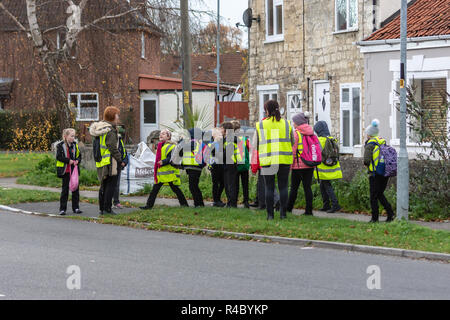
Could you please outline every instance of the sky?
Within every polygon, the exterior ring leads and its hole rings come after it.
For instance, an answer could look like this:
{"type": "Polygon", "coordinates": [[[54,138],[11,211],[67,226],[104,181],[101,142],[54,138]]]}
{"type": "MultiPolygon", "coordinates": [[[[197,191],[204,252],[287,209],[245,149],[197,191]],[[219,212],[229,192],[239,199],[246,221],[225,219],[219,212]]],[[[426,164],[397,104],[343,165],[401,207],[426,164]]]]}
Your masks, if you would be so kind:
{"type": "MultiPolygon", "coordinates": [[[[235,27],[236,23],[241,22],[239,23],[243,24],[242,16],[244,11],[248,8],[248,0],[220,0],[220,14],[222,18],[226,20],[228,25],[235,27]]],[[[209,10],[214,11],[215,15],[217,15],[217,0],[204,0],[209,10]]],[[[240,29],[243,33],[242,38],[244,47],[248,47],[248,38],[247,27],[240,27],[240,29]]]]}

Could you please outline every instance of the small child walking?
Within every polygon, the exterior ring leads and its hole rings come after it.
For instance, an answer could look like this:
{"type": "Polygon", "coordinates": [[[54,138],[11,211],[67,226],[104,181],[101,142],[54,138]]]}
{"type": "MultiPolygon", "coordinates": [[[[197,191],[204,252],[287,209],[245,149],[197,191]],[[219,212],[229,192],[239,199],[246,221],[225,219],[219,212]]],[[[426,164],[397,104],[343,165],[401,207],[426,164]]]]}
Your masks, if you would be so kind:
{"type": "MultiPolygon", "coordinates": [[[[60,200],[60,215],[66,215],[67,204],[69,193],[69,185],[71,173],[73,172],[75,165],[77,165],[79,176],[80,174],[80,169],[79,165],[81,161],[81,154],[77,144],[75,141],[75,137],[76,131],[71,128],[63,129],[63,141],[57,144],[56,148],[57,170],[57,176],[62,179],[62,188],[60,200]]],[[[79,188],[72,192],[72,207],[73,213],[80,214],[83,212],[79,209],[79,188]]]]}

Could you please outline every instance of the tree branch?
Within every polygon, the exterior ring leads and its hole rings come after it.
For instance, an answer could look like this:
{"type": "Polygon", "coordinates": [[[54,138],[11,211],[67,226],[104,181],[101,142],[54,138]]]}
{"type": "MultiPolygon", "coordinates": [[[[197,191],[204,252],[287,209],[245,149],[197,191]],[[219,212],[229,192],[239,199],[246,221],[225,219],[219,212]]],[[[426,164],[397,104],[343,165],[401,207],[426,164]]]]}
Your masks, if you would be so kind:
{"type": "Polygon", "coordinates": [[[8,16],[16,23],[21,30],[27,33],[28,37],[31,37],[29,30],[27,30],[9,10],[4,6],[2,2],[0,2],[0,9],[3,9],[8,16]]]}

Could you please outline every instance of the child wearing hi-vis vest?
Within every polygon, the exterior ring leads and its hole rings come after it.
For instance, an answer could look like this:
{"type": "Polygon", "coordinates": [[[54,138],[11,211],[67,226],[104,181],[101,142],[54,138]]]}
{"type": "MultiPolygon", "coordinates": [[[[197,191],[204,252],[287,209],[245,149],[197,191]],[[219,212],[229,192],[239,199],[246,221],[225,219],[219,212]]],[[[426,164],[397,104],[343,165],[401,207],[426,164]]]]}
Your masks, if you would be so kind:
{"type": "MultiPolygon", "coordinates": [[[[69,191],[69,185],[71,173],[73,172],[75,165],[77,165],[78,171],[78,175],[80,175],[80,169],[79,164],[81,161],[81,154],[77,144],[75,141],[75,137],[76,131],[71,128],[63,129],[63,141],[57,144],[56,148],[57,170],[57,176],[62,179],[62,188],[60,200],[60,209],[59,214],[64,215],[66,214],[69,191]]],[[[81,214],[82,212],[79,208],[79,189],[72,192],[72,209],[74,213],[81,214]]]]}
{"type": "Polygon", "coordinates": [[[160,141],[158,145],[154,170],[155,175],[154,178],[155,183],[147,200],[146,206],[139,208],[144,210],[151,209],[154,205],[158,192],[163,185],[169,185],[171,189],[176,195],[181,206],[188,206],[187,200],[179,187],[181,185],[180,174],[180,170],[171,165],[171,158],[172,152],[175,148],[174,144],[170,142],[171,138],[171,132],[168,130],[162,130],[159,137],[160,141]]]}

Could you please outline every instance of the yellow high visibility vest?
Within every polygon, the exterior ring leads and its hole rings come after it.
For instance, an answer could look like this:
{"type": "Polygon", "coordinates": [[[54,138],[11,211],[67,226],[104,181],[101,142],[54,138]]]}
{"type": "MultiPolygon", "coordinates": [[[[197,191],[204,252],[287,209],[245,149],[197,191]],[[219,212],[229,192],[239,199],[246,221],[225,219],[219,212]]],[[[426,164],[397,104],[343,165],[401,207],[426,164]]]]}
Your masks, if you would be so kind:
{"type": "MultiPolygon", "coordinates": [[[[234,164],[241,163],[243,162],[243,160],[237,144],[233,142],[234,148],[232,159],[233,159],[234,164]]],[[[226,152],[226,147],[227,149],[228,142],[225,142],[224,145],[224,152],[226,152]]],[[[228,164],[227,162],[226,164],[228,164]]]]}
{"type": "Polygon", "coordinates": [[[259,144],[259,151],[258,149],[260,164],[262,166],[267,166],[279,164],[285,164],[289,165],[293,163],[293,154],[291,138],[292,128],[290,121],[283,119],[279,121],[273,120],[275,118],[271,117],[257,123],[256,128],[258,134],[259,144]]]}
{"type": "MultiPolygon", "coordinates": [[[[67,158],[71,158],[70,157],[68,153],[66,148],[65,147],[65,142],[63,148],[63,149],[65,157],[67,158]]],[[[59,167],[64,167],[67,165],[63,162],[59,161],[57,161],[56,166],[59,167]]],[[[74,157],[78,158],[80,154],[80,152],[77,144],[74,142],[75,143],[76,151],[76,156],[74,157]]],[[[66,169],[67,168],[64,168],[64,173],[66,169]]]]}
{"type": "Polygon", "coordinates": [[[106,143],[106,137],[107,133],[103,134],[105,135],[100,136],[100,148],[102,159],[100,162],[96,162],[96,167],[98,168],[103,167],[107,165],[111,164],[111,154],[109,149],[107,148],[106,143]]]}
{"type": "MultiPolygon", "coordinates": [[[[158,168],[157,171],[157,175],[158,183],[164,183],[164,185],[168,185],[169,182],[173,182],[175,186],[176,185],[181,185],[180,174],[180,173],[179,169],[173,167],[173,166],[169,164],[158,168]]],[[[175,148],[174,144],[167,143],[165,144],[164,144],[161,150],[161,160],[163,161],[168,158],[167,157],[170,152],[175,148]]]]}
{"type": "Polygon", "coordinates": [[[200,167],[200,164],[196,161],[195,156],[198,154],[201,143],[197,141],[195,143],[195,148],[193,151],[185,152],[183,153],[182,164],[182,165],[189,166],[196,166],[200,167]]]}
{"type": "Polygon", "coordinates": [[[375,171],[377,167],[381,157],[380,156],[380,150],[379,145],[385,144],[386,143],[385,139],[379,138],[380,137],[375,137],[371,139],[366,143],[368,144],[372,142],[379,144],[377,145],[375,145],[375,147],[373,151],[373,158],[372,156],[373,161],[370,163],[369,168],[369,172],[371,172],[375,171]]]}
{"type": "MultiPolygon", "coordinates": [[[[323,180],[329,180],[342,179],[343,177],[342,171],[341,168],[339,160],[336,165],[332,166],[328,166],[322,163],[318,165],[316,170],[314,170],[314,176],[316,179],[323,180]]],[[[327,138],[328,137],[318,137],[319,143],[320,141],[321,150],[323,150],[324,149],[327,138]]],[[[335,138],[330,136],[329,138],[333,139],[335,138]]]]}

